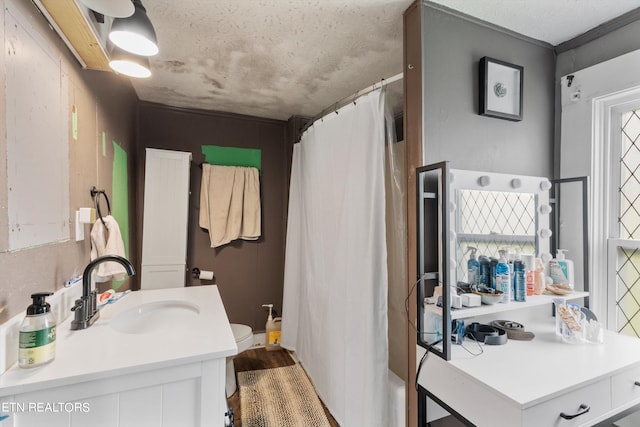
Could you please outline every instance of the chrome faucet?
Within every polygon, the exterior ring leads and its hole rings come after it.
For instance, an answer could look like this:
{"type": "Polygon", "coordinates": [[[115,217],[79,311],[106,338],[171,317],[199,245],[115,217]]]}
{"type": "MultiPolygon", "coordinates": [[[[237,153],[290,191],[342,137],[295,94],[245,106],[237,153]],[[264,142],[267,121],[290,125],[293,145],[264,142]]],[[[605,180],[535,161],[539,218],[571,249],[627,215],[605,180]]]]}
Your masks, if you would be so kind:
{"type": "Polygon", "coordinates": [[[91,276],[94,269],[101,263],[112,261],[120,263],[125,269],[129,276],[135,275],[135,270],[130,261],[123,257],[111,255],[99,257],[90,262],[86,267],[83,273],[83,294],[81,298],[76,300],[75,305],[71,309],[75,314],[74,320],[71,323],[71,330],[85,329],[92,325],[99,317],[99,312],[97,309],[97,290],[91,290],[91,276]]]}

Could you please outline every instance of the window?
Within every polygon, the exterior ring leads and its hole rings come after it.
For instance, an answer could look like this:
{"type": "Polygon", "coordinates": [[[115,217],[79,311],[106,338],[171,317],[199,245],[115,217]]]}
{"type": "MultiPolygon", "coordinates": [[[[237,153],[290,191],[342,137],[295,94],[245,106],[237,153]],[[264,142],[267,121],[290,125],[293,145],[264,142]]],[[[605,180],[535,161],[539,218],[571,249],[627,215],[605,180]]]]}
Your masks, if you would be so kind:
{"type": "Polygon", "coordinates": [[[615,305],[615,330],[628,335],[640,337],[640,109],[627,110],[619,113],[614,109],[611,123],[619,123],[617,129],[612,126],[612,173],[615,183],[615,202],[610,217],[612,221],[612,234],[609,240],[609,278],[609,286],[615,288],[614,298],[610,303],[615,305]]]}

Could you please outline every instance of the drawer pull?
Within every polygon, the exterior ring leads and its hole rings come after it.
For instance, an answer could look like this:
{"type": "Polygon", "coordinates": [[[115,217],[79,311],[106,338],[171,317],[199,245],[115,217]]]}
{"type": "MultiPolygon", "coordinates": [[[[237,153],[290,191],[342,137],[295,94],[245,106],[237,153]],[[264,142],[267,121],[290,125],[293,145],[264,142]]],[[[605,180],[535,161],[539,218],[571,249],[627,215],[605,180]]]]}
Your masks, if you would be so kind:
{"type": "Polygon", "coordinates": [[[563,419],[570,420],[575,418],[588,412],[589,412],[590,408],[589,406],[585,404],[581,404],[579,407],[579,411],[577,413],[569,415],[562,412],[560,415],[563,419]]]}
{"type": "Polygon", "coordinates": [[[639,386],[640,386],[640,381],[636,381],[635,380],[634,385],[639,386]]]}

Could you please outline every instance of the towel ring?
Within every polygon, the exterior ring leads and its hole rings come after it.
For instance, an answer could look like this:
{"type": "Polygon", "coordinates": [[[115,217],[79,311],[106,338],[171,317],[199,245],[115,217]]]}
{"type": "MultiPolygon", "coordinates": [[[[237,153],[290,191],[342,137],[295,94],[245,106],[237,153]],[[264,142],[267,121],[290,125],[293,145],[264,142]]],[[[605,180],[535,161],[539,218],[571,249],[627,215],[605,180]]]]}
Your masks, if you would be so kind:
{"type": "Polygon", "coordinates": [[[103,190],[98,190],[94,185],[90,191],[91,195],[94,200],[95,207],[99,218],[105,228],[107,227],[102,215],[100,207],[100,195],[103,195],[107,205],[107,215],[111,215],[111,209],[109,199],[105,191],[103,190]]]}

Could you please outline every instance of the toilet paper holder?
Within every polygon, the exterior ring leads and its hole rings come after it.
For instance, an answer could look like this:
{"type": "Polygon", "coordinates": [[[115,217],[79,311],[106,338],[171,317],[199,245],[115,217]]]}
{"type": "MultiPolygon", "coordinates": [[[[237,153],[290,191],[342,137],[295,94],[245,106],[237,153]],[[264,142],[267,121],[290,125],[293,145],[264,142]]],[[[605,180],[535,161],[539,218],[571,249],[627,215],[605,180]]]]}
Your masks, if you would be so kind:
{"type": "Polygon", "coordinates": [[[213,271],[201,270],[200,269],[196,267],[191,270],[191,272],[192,276],[196,279],[207,280],[212,280],[214,276],[214,275],[213,271]]]}

